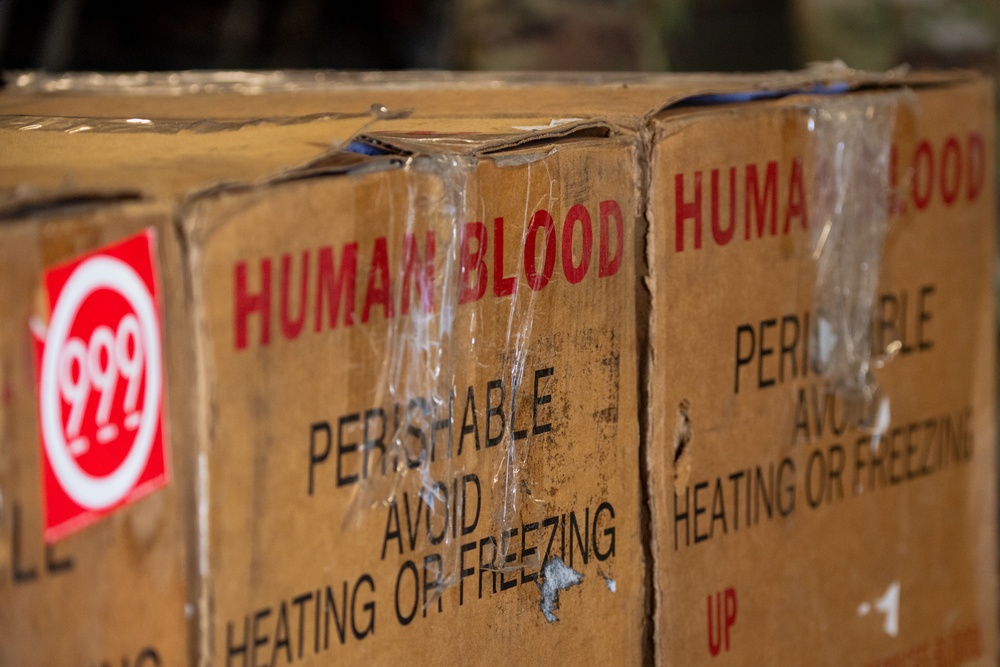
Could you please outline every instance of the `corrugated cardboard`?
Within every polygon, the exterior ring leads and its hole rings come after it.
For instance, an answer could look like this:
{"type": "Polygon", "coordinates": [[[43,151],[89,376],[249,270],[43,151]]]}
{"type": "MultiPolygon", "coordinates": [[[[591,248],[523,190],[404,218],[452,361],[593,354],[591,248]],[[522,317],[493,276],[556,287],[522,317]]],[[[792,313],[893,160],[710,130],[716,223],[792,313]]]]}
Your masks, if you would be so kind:
{"type": "Polygon", "coordinates": [[[5,262],[3,367],[5,379],[3,477],[0,481],[4,504],[0,621],[6,636],[0,647],[0,662],[15,664],[181,664],[198,660],[197,605],[200,586],[196,532],[197,398],[190,390],[196,373],[190,346],[192,330],[182,237],[174,230],[178,195],[230,179],[262,179],[290,163],[316,154],[315,141],[349,137],[363,121],[348,121],[350,128],[321,122],[315,132],[303,138],[301,125],[269,125],[247,135],[234,128],[218,133],[177,135],[177,129],[147,124],[135,130],[85,119],[57,120],[67,127],[38,127],[7,116],[2,131],[5,159],[0,169],[5,262]],[[43,271],[147,228],[155,230],[163,292],[165,388],[172,482],[168,488],[53,546],[43,546],[38,414],[29,317],[45,314],[39,303],[43,271]]]}
{"type": "MultiPolygon", "coordinates": [[[[180,369],[169,397],[188,412],[171,442],[176,494],[186,505],[171,508],[186,535],[163,543],[161,556],[177,566],[178,596],[148,600],[194,619],[187,641],[200,662],[215,664],[383,659],[392,652],[429,658],[446,642],[457,659],[475,662],[513,642],[528,642],[545,659],[558,661],[568,645],[587,646],[587,653],[637,664],[641,660],[646,571],[642,546],[634,301],[620,296],[634,289],[639,209],[637,139],[590,120],[545,133],[513,128],[546,126],[549,117],[439,121],[433,137],[399,119],[382,140],[389,153],[371,158],[328,149],[346,123],[369,124],[373,117],[343,114],[329,118],[188,128],[151,118],[137,130],[111,120],[47,119],[35,124],[11,119],[6,140],[19,158],[7,167],[9,226],[39,234],[59,226],[58,238],[78,252],[100,245],[84,233],[90,211],[118,210],[113,198],[149,198],[151,207],[168,212],[158,234],[183,248],[180,257],[162,257],[164,291],[183,299],[186,317],[167,315],[167,341],[180,369]],[[616,640],[596,650],[587,644],[611,617],[620,627],[616,640]],[[89,196],[83,212],[65,205],[41,216],[42,208],[89,196]],[[365,437],[390,451],[363,450],[365,437]]],[[[134,591],[159,587],[162,573],[133,560],[132,581],[95,568],[73,581],[73,590],[117,611],[134,591]],[[108,590],[97,595],[88,577],[108,582],[108,590]]],[[[91,633],[91,622],[53,619],[66,626],[65,651],[99,663],[111,648],[91,633]]],[[[13,617],[32,607],[45,616],[55,598],[40,590],[23,602],[4,607],[13,617]]],[[[23,414],[25,450],[38,451],[31,410],[23,414]]],[[[150,621],[120,636],[165,637],[150,621]]],[[[35,656],[33,643],[12,642],[11,656],[35,656]]],[[[116,547],[102,542],[90,547],[107,561],[117,556],[116,547]]],[[[29,307],[37,275],[17,300],[29,307]]],[[[39,257],[31,275],[50,262],[39,257]]],[[[86,543],[93,531],[71,538],[86,543]]]]}
{"type": "Polygon", "coordinates": [[[306,662],[406,659],[429,663],[447,646],[448,659],[474,664],[512,644],[529,645],[540,660],[559,661],[573,645],[600,661],[640,661],[644,580],[641,540],[633,302],[618,296],[634,285],[635,143],[628,137],[569,140],[448,167],[444,181],[434,172],[446,163],[418,158],[412,167],[334,179],[298,181],[251,194],[222,195],[199,202],[190,219],[196,309],[202,322],[211,409],[208,442],[210,653],[215,664],[262,664],[274,659],[306,662]],[[611,626],[614,638],[595,647],[588,637],[611,626]],[[556,590],[561,577],[583,577],[568,590],[556,590]]]}
{"type": "Polygon", "coordinates": [[[395,117],[441,119],[511,120],[502,133],[508,134],[516,118],[593,119],[613,120],[624,125],[636,125],[658,111],[685,99],[732,94],[746,100],[749,93],[773,97],[830,84],[840,91],[859,86],[933,85],[950,82],[968,75],[945,72],[909,72],[903,69],[880,73],[858,72],[833,63],[813,65],[809,70],[761,74],[717,73],[678,74],[575,72],[539,73],[451,72],[333,72],[318,71],[141,73],[132,75],[15,73],[9,76],[9,84],[0,96],[0,114],[41,120],[57,117],[127,120],[133,118],[187,121],[193,130],[213,126],[205,120],[240,122],[371,114],[373,103],[395,117]]]}
{"type": "MultiPolygon", "coordinates": [[[[988,85],[965,74],[867,75],[830,69],[762,76],[629,77],[624,83],[600,76],[346,75],[333,87],[316,77],[212,82],[177,74],[85,91],[48,80],[56,94],[0,94],[1,139],[17,159],[0,166],[6,234],[26,230],[13,255],[29,257],[23,294],[7,295],[16,318],[29,311],[40,268],[117,237],[115,224],[87,233],[89,218],[124,216],[122,234],[157,220],[165,293],[181,303],[166,308],[173,485],[68,541],[106,561],[118,559],[120,536],[148,504],[167,503],[185,537],[150,549],[172,563],[176,594],[162,604],[188,614],[175,642],[203,664],[324,664],[334,660],[510,662],[529,646],[532,658],[552,662],[696,664],[705,662],[875,664],[968,657],[989,665],[996,657],[995,489],[992,402],[992,142],[988,85]],[[806,321],[817,297],[814,259],[823,208],[817,200],[817,114],[841,104],[856,112],[866,96],[895,108],[891,174],[900,192],[888,234],[874,256],[881,267],[873,341],[875,361],[887,345],[899,353],[875,374],[891,418],[875,448],[809,365],[806,321]],[[934,425],[972,434],[926,475],[904,466],[907,438],[934,425]],[[60,241],[63,253],[31,249],[39,234],[60,241]],[[943,100],[964,100],[961,113],[942,111],[943,100]],[[689,510],[676,520],[674,494],[689,510]],[[820,433],[816,412],[832,408],[820,433]]],[[[132,560],[131,580],[90,568],[72,583],[0,606],[0,615],[45,617],[55,595],[87,596],[95,580],[111,582],[97,600],[120,617],[143,618],[122,600],[160,580],[158,572],[132,560]]],[[[66,652],[97,664],[136,654],[162,634],[145,622],[120,633],[125,645],[93,640],[93,624],[66,622],[66,652]]],[[[17,495],[28,497],[37,444],[30,367],[21,380],[27,408],[3,413],[18,428],[17,495]]],[[[11,656],[33,656],[37,627],[20,625],[11,656]]],[[[23,340],[4,346],[4,359],[28,358],[26,326],[23,340]]]]}
{"type": "Polygon", "coordinates": [[[163,303],[168,343],[164,362],[169,368],[166,403],[172,441],[174,483],[143,501],[53,546],[43,544],[41,469],[32,338],[27,324],[36,311],[35,292],[44,268],[147,227],[157,229],[161,266],[169,283],[179,280],[180,250],[170,231],[170,215],[160,207],[142,203],[111,203],[68,211],[40,211],[30,220],[4,220],[2,237],[4,287],[2,297],[3,441],[0,463],[0,489],[3,501],[0,540],[0,625],[3,629],[0,664],[105,665],[185,664],[193,655],[193,609],[186,606],[195,592],[188,559],[189,527],[193,507],[190,449],[182,445],[193,438],[192,407],[183,389],[190,377],[184,347],[187,310],[182,290],[165,292],[163,303]]]}
{"type": "MultiPolygon", "coordinates": [[[[649,212],[652,234],[652,357],[649,455],[657,577],[657,656],[659,664],[994,664],[997,651],[993,289],[992,88],[981,80],[901,93],[859,93],[843,100],[809,97],[764,104],[665,114],[655,122],[649,212]],[[873,369],[880,391],[869,406],[868,428],[860,428],[857,403],[836,388],[843,378],[817,375],[812,359],[822,335],[815,254],[826,223],[853,224],[836,213],[850,201],[821,201],[833,172],[816,173],[835,153],[819,154],[820,109],[889,115],[895,130],[882,141],[894,194],[884,244],[867,260],[864,247],[835,249],[844,271],[878,276],[870,330],[855,329],[857,346],[871,346],[873,369]]],[[[845,181],[840,194],[865,198],[864,183],[845,181]]],[[[843,169],[855,143],[841,141],[843,169]]],[[[860,122],[851,133],[862,137],[875,123],[860,122]]]]}
{"type": "MultiPolygon", "coordinates": [[[[89,118],[231,119],[278,118],[337,113],[369,114],[371,104],[380,104],[395,112],[407,112],[418,117],[487,118],[514,118],[520,115],[562,117],[570,110],[579,116],[634,117],[677,98],[702,92],[741,91],[763,84],[760,77],[728,74],[671,75],[667,76],[633,73],[586,73],[378,72],[205,72],[149,73],[116,76],[72,74],[60,76],[32,72],[9,76],[10,82],[0,98],[0,114],[27,116],[75,116],[89,118]]],[[[812,81],[813,76],[782,75],[785,81],[812,81]]],[[[768,84],[779,85],[775,76],[768,84]]]]}
{"type": "MultiPolygon", "coordinates": [[[[337,141],[339,129],[324,122],[300,143],[302,125],[269,125],[251,136],[234,128],[219,133],[178,135],[176,129],[146,126],[134,131],[91,121],[89,131],[65,132],[88,124],[83,118],[62,121],[70,126],[41,129],[7,116],[1,131],[5,158],[0,169],[2,218],[4,339],[2,348],[4,445],[0,465],[2,544],[0,555],[0,624],[5,638],[0,643],[0,664],[168,665],[196,663],[199,659],[199,598],[201,590],[197,533],[197,396],[192,391],[196,375],[191,343],[193,333],[184,243],[175,226],[179,194],[230,179],[263,179],[290,163],[316,154],[316,140],[337,141]],[[151,227],[155,231],[162,294],[166,414],[171,482],[167,488],[52,546],[43,545],[40,446],[30,318],[46,313],[40,305],[42,271],[151,227]]],[[[353,121],[341,135],[344,140],[360,126],[353,121]]]]}

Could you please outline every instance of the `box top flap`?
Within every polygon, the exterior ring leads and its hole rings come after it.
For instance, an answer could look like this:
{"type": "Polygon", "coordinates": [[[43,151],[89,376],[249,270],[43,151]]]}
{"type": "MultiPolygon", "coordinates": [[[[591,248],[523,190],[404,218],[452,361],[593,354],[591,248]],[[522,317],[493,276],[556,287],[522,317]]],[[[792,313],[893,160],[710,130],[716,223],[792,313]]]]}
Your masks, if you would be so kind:
{"type": "Polygon", "coordinates": [[[0,201],[6,208],[26,198],[37,199],[44,196],[65,197],[70,193],[130,193],[147,198],[172,198],[226,182],[256,183],[292,168],[347,141],[372,120],[371,115],[317,117],[252,123],[212,123],[166,122],[142,118],[93,120],[13,116],[0,117],[0,142],[5,156],[0,168],[0,201]]]}
{"type": "Polygon", "coordinates": [[[198,72],[112,75],[76,74],[53,76],[36,73],[15,74],[0,96],[0,141],[6,157],[0,168],[0,205],[7,209],[29,199],[99,193],[172,199],[228,184],[258,184],[315,169],[318,163],[341,172],[383,155],[487,154],[572,136],[596,136],[638,130],[667,109],[767,100],[800,93],[836,93],[863,88],[938,85],[975,78],[971,72],[909,72],[903,69],[877,74],[854,71],[834,62],[800,71],[759,74],[659,74],[579,73],[517,74],[427,72],[363,73],[281,72],[198,72]]]}
{"type": "Polygon", "coordinates": [[[366,113],[374,103],[424,116],[476,117],[480,116],[565,117],[567,111],[589,117],[637,116],[660,110],[686,99],[716,96],[806,91],[819,87],[852,88],[932,85],[965,80],[978,75],[968,71],[913,71],[903,68],[882,72],[856,71],[836,62],[816,64],[801,71],[756,73],[653,73],[579,72],[511,73],[421,71],[409,72],[328,72],[304,71],[240,72],[175,72],[120,74],[77,73],[54,75],[33,72],[8,74],[9,84],[0,94],[0,114],[75,116],[92,118],[153,117],[164,119],[241,119],[335,113],[366,113]]]}

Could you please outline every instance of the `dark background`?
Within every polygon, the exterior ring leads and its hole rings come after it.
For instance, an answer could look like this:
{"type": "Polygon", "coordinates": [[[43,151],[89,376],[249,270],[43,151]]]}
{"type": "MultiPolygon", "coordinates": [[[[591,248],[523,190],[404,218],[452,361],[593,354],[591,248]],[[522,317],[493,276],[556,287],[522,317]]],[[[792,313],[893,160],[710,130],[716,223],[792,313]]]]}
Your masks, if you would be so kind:
{"type": "Polygon", "coordinates": [[[796,68],[811,60],[841,58],[851,66],[880,69],[905,61],[920,65],[962,65],[997,72],[1000,59],[1000,0],[719,0],[371,0],[355,2],[323,2],[319,0],[195,0],[132,2],[117,0],[0,0],[0,68],[117,71],[241,68],[564,70],[759,70],[796,68]]]}

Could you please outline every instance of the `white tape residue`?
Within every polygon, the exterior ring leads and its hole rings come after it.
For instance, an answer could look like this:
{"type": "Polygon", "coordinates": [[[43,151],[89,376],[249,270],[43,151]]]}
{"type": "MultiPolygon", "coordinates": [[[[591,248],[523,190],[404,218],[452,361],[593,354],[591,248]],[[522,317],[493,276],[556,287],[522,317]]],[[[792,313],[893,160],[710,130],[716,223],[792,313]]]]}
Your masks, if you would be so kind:
{"type": "Polygon", "coordinates": [[[898,581],[890,584],[883,596],[872,603],[864,602],[859,605],[857,612],[860,617],[867,616],[873,609],[885,615],[883,630],[889,637],[897,637],[899,632],[900,583],[898,581]]]}
{"type": "Polygon", "coordinates": [[[581,583],[583,574],[566,565],[559,557],[554,557],[544,564],[537,583],[541,595],[540,608],[546,619],[550,624],[559,620],[554,613],[559,607],[558,596],[559,590],[565,590],[581,583]]]}
{"type": "Polygon", "coordinates": [[[548,125],[528,126],[512,126],[513,129],[525,131],[536,131],[549,129],[571,123],[586,120],[582,118],[563,118],[559,119],[552,119],[548,125]]]}

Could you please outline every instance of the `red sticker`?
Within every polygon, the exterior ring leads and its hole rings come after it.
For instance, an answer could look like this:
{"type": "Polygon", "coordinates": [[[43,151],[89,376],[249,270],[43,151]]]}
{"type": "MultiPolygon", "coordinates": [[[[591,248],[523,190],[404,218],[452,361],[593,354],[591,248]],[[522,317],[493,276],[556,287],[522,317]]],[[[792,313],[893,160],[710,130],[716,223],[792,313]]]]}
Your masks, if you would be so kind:
{"type": "Polygon", "coordinates": [[[45,541],[51,544],[168,483],[162,416],[163,374],[159,299],[154,264],[154,232],[148,231],[45,272],[43,279],[51,310],[47,327],[35,327],[39,411],[45,506],[45,541]]]}

